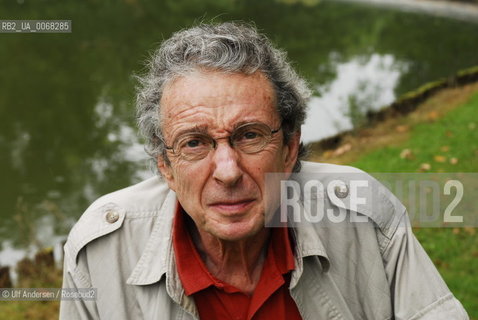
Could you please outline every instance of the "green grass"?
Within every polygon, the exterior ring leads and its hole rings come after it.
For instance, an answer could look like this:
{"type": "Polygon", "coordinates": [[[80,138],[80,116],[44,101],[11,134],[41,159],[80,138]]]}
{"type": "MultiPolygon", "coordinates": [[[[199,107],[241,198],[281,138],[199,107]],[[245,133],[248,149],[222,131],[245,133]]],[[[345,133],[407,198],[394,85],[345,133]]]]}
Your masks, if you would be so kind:
{"type": "Polygon", "coordinates": [[[415,126],[410,134],[409,140],[399,146],[387,147],[374,151],[362,156],[352,164],[366,171],[373,172],[418,172],[422,163],[428,163],[431,167],[430,172],[478,172],[478,93],[473,95],[469,101],[443,117],[432,123],[422,123],[415,126]],[[413,155],[412,159],[402,159],[399,154],[405,149],[409,149],[413,155]],[[445,163],[435,161],[435,156],[442,156],[446,159],[445,163]],[[459,160],[455,165],[450,163],[451,157],[459,160]]]}
{"type": "MultiPolygon", "coordinates": [[[[385,147],[360,156],[352,165],[369,172],[419,172],[421,166],[425,163],[430,165],[429,172],[478,172],[478,93],[475,93],[468,101],[434,122],[430,123],[421,123],[413,127],[408,140],[397,146],[385,147]],[[412,155],[407,159],[400,158],[400,154],[405,149],[409,149],[412,155]],[[449,160],[453,158],[458,159],[454,165],[449,160]]],[[[478,235],[475,228],[433,228],[415,229],[415,234],[439,270],[450,289],[462,303],[472,319],[478,319],[478,235]]]]}

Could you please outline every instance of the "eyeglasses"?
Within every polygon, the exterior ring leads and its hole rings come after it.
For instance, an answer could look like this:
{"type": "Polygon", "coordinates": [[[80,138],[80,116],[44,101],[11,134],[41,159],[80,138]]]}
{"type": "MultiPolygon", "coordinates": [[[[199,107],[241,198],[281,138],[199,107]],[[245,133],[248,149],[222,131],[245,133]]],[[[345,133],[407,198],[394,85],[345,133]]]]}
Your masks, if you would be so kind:
{"type": "Polygon", "coordinates": [[[218,140],[223,139],[228,139],[229,145],[237,150],[247,154],[253,154],[262,151],[270,142],[274,134],[281,130],[281,127],[273,131],[267,124],[257,122],[255,123],[247,123],[236,128],[231,135],[214,139],[210,135],[199,132],[186,133],[176,138],[172,146],[165,146],[166,150],[171,150],[173,154],[184,160],[191,161],[201,160],[207,156],[212,149],[216,149],[218,140]]]}

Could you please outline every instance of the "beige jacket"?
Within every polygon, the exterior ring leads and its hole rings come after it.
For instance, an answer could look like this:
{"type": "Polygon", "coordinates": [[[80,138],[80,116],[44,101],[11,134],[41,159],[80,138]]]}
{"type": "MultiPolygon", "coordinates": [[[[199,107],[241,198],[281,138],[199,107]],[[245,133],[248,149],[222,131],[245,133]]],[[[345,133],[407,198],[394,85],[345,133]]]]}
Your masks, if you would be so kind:
{"type": "MultiPolygon", "coordinates": [[[[383,189],[375,198],[376,204],[359,207],[356,211],[371,220],[355,228],[347,222],[340,224],[303,222],[294,226],[296,268],[292,273],[290,291],[303,319],[431,319],[468,319],[466,312],[449,290],[425,252],[411,232],[405,209],[390,193],[383,189]]],[[[175,195],[160,178],[154,177],[138,184],[102,197],[89,207],[72,230],[65,246],[64,277],[63,288],[97,288],[97,301],[61,301],[60,319],[197,319],[198,315],[193,299],[185,295],[176,269],[171,235],[172,221],[177,201],[175,195]]],[[[331,179],[347,179],[347,173],[359,171],[349,167],[303,162],[302,174],[324,174],[331,179]]],[[[350,215],[350,205],[345,194],[341,203],[330,191],[325,191],[325,208],[342,207],[350,215]]]]}

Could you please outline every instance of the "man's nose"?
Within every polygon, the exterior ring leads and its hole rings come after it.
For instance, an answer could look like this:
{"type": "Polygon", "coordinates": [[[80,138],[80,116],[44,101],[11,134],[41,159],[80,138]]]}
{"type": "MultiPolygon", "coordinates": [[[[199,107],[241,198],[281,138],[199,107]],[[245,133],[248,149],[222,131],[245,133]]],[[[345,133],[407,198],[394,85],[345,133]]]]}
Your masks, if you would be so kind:
{"type": "Polygon", "coordinates": [[[242,177],[243,173],[239,163],[239,158],[240,156],[236,150],[226,141],[222,143],[218,143],[217,147],[213,152],[213,159],[214,165],[213,178],[219,183],[229,187],[235,185],[239,182],[242,177]]]}

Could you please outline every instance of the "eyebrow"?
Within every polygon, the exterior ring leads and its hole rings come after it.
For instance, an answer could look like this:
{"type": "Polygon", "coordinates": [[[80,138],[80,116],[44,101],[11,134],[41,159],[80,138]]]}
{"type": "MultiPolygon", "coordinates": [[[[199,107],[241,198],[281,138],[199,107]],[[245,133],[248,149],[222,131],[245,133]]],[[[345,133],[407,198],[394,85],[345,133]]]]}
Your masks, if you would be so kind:
{"type": "Polygon", "coordinates": [[[272,126],[262,121],[261,121],[254,119],[252,120],[246,120],[240,121],[234,124],[233,129],[233,131],[240,127],[244,125],[253,124],[263,124],[268,126],[272,128],[272,126]]]}
{"type": "Polygon", "coordinates": [[[177,132],[177,133],[174,138],[174,139],[185,134],[196,133],[208,134],[207,125],[200,125],[202,126],[197,125],[196,126],[188,128],[183,129],[177,132]]]}
{"type": "Polygon", "coordinates": [[[233,131],[242,126],[248,124],[254,123],[258,123],[258,121],[249,121],[245,120],[243,121],[242,121],[235,123],[233,127],[233,131]]]}
{"type": "MultiPolygon", "coordinates": [[[[208,125],[195,125],[194,127],[186,128],[179,131],[177,133],[174,137],[175,140],[176,138],[186,134],[190,134],[199,133],[209,135],[208,130],[208,125]]],[[[254,120],[244,120],[238,122],[234,124],[232,128],[231,133],[238,128],[244,125],[254,123],[263,123],[262,121],[254,120]]]]}

